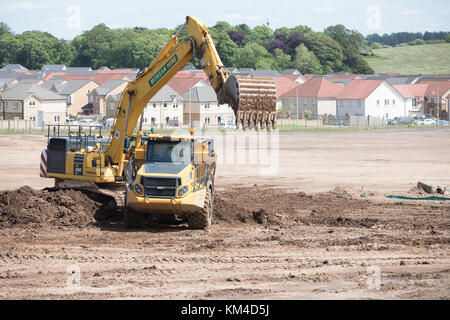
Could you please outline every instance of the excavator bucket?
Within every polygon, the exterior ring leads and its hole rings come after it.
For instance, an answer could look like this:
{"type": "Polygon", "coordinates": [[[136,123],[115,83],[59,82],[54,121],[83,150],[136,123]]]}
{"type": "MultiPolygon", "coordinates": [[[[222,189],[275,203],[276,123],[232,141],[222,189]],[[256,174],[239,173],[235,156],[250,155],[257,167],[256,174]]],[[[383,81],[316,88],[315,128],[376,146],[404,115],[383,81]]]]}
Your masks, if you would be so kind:
{"type": "Polygon", "coordinates": [[[258,128],[270,130],[270,127],[275,128],[276,114],[276,85],[272,78],[253,77],[237,76],[233,75],[228,78],[218,95],[219,99],[219,103],[228,103],[232,108],[235,114],[237,128],[241,125],[244,130],[247,128],[258,128]]]}

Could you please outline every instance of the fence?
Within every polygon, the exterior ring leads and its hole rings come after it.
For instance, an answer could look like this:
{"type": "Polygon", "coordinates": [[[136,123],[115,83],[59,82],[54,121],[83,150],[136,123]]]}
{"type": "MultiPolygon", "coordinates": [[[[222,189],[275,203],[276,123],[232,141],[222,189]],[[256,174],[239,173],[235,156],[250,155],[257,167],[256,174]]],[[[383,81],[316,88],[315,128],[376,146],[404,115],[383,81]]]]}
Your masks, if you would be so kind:
{"type": "Polygon", "coordinates": [[[369,116],[358,116],[348,115],[344,116],[326,115],[314,115],[305,119],[298,119],[281,114],[277,116],[277,127],[281,129],[284,128],[308,127],[313,128],[359,128],[382,127],[388,126],[388,118],[380,118],[369,116]]]}
{"type": "Polygon", "coordinates": [[[44,126],[40,127],[36,124],[36,122],[29,120],[23,120],[15,119],[13,120],[0,120],[0,133],[16,133],[39,134],[45,134],[46,132],[44,126]]]}

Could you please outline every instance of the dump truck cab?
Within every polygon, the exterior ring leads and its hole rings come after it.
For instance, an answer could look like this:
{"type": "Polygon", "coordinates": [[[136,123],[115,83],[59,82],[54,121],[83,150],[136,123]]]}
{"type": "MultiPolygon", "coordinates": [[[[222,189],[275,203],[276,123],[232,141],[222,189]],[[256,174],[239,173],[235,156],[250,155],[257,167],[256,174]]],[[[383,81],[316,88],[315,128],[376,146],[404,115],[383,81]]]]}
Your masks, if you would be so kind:
{"type": "Polygon", "coordinates": [[[150,134],[136,144],[134,151],[130,153],[130,159],[127,167],[126,182],[127,186],[125,206],[126,210],[124,219],[127,227],[139,227],[146,224],[149,218],[160,216],[169,216],[186,220],[191,228],[200,229],[207,229],[211,226],[213,203],[214,176],[216,167],[216,156],[212,139],[197,139],[192,136],[167,136],[156,134],[150,134]]]}

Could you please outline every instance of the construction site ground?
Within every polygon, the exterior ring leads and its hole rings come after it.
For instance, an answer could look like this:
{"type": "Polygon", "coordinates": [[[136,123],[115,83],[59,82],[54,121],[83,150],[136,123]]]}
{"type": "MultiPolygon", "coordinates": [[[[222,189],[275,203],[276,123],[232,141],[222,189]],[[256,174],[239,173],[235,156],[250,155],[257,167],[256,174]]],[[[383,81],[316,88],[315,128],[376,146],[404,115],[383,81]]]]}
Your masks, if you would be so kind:
{"type": "Polygon", "coordinates": [[[214,220],[211,232],[189,230],[186,225],[168,226],[156,223],[144,229],[128,230],[121,223],[121,209],[112,208],[103,200],[79,190],[42,190],[53,185],[53,180],[39,178],[39,155],[46,145],[46,138],[38,136],[0,135],[0,299],[233,299],[450,299],[450,201],[387,199],[387,195],[422,197],[429,196],[415,187],[418,181],[450,186],[450,129],[423,129],[373,130],[345,132],[301,132],[279,133],[279,169],[272,175],[267,175],[253,164],[219,163],[217,171],[214,220]]]}

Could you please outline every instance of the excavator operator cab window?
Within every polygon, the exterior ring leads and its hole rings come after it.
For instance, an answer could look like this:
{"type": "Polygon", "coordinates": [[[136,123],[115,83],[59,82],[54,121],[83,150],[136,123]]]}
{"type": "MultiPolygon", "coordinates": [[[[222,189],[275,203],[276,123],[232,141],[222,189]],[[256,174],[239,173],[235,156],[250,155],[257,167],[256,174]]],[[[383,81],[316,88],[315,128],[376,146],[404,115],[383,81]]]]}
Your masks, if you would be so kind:
{"type": "Polygon", "coordinates": [[[170,141],[152,140],[148,140],[146,152],[146,162],[161,162],[184,163],[190,163],[192,160],[192,143],[188,141],[170,141]]]}

